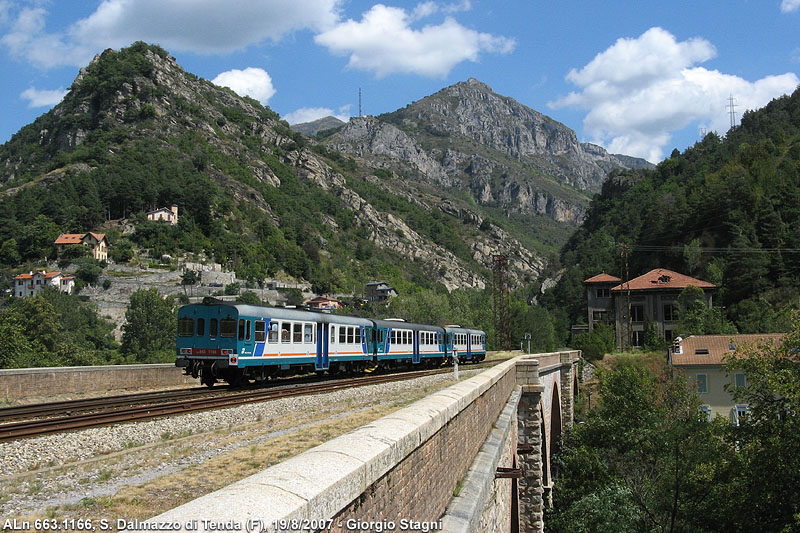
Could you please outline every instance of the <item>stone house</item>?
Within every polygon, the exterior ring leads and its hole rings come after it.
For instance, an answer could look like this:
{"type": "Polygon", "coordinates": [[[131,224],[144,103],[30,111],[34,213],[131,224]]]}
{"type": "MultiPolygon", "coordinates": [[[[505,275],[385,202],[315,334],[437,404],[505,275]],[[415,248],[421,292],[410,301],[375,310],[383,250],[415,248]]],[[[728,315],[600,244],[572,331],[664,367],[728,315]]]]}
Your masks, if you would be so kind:
{"type": "Polygon", "coordinates": [[[157,221],[165,221],[173,225],[178,224],[178,206],[174,204],[169,208],[163,207],[147,213],[146,216],[148,220],[157,221]]]}
{"type": "Polygon", "coordinates": [[[74,277],[66,275],[60,272],[51,272],[40,271],[17,275],[14,279],[14,295],[18,298],[24,298],[33,296],[40,293],[48,287],[51,287],[68,294],[72,294],[74,287],[74,277]]]}
{"type": "Polygon", "coordinates": [[[88,232],[84,234],[61,234],[55,241],[59,256],[67,246],[77,245],[81,245],[90,247],[93,258],[99,261],[106,261],[108,256],[108,241],[105,236],[105,234],[88,232]]]}
{"type": "Polygon", "coordinates": [[[678,322],[675,304],[681,292],[690,285],[700,288],[704,293],[704,301],[708,308],[712,307],[712,291],[716,288],[714,284],[659,267],[627,282],[604,273],[585,280],[584,284],[587,288],[588,310],[590,330],[598,323],[614,323],[616,330],[616,342],[619,347],[632,346],[636,347],[643,346],[648,324],[655,324],[657,332],[668,341],[672,341],[678,322]]]}
{"type": "Polygon", "coordinates": [[[390,297],[397,296],[397,291],[385,282],[371,282],[366,284],[366,288],[365,297],[368,302],[381,302],[379,303],[387,302],[390,297]]]}
{"type": "Polygon", "coordinates": [[[668,362],[674,372],[680,372],[684,374],[690,387],[696,391],[702,403],[701,408],[707,415],[709,420],[718,415],[728,418],[733,424],[738,424],[739,417],[747,412],[747,404],[736,404],[730,392],[725,390],[726,385],[731,389],[747,385],[747,376],[742,372],[726,373],[722,368],[725,357],[741,346],[781,342],[784,334],[770,334],[706,335],[676,338],[668,353],[668,362]]]}

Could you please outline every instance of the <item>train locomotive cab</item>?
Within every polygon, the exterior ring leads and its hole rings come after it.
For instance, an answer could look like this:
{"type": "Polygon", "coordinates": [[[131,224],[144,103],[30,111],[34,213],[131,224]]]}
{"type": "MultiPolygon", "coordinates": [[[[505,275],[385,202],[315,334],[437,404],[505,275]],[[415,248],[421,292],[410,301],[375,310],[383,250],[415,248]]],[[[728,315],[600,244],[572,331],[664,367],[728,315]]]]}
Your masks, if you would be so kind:
{"type": "MultiPolygon", "coordinates": [[[[201,379],[202,383],[212,387],[219,379],[235,381],[239,350],[238,341],[240,327],[238,310],[235,306],[194,304],[181,307],[178,313],[178,326],[176,346],[176,366],[184,368],[185,373],[201,379]]],[[[243,337],[246,323],[241,324],[243,337]]]]}

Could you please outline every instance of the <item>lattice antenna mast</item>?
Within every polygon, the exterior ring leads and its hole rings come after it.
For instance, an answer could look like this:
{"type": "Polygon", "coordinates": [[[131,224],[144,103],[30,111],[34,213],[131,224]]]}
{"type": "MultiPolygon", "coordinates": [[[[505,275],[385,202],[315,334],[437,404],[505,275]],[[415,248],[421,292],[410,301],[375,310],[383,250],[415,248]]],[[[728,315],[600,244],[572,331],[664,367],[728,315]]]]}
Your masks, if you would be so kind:
{"type": "Polygon", "coordinates": [[[499,254],[493,256],[493,309],[494,315],[495,337],[497,341],[497,349],[505,350],[510,348],[510,333],[508,321],[508,285],[507,281],[508,275],[507,271],[508,263],[506,256],[499,254]]]}
{"type": "Polygon", "coordinates": [[[358,110],[358,114],[359,118],[362,117],[362,90],[363,89],[359,88],[359,94],[358,92],[359,101],[358,106],[359,104],[358,110]]]}
{"type": "Polygon", "coordinates": [[[730,125],[731,129],[735,127],[736,121],[736,114],[735,110],[736,106],[735,104],[735,100],[731,94],[729,97],[729,104],[725,107],[729,109],[730,125]]]}

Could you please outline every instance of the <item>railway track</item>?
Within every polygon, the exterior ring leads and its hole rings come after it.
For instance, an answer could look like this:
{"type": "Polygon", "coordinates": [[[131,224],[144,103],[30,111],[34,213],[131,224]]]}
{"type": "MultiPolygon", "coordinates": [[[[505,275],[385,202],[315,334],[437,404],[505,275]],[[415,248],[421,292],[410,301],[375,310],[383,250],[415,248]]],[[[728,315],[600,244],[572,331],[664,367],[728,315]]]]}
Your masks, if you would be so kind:
{"type": "MultiPolygon", "coordinates": [[[[0,424],[0,442],[122,423],[141,421],[163,417],[215,409],[288,397],[334,391],[347,388],[399,381],[443,373],[452,372],[452,368],[439,369],[367,376],[301,384],[283,385],[267,389],[216,392],[203,388],[146,393],[11,407],[0,409],[0,421],[17,420],[23,417],[27,419],[0,424]]],[[[478,368],[488,363],[470,365],[465,368],[478,368]]]]}

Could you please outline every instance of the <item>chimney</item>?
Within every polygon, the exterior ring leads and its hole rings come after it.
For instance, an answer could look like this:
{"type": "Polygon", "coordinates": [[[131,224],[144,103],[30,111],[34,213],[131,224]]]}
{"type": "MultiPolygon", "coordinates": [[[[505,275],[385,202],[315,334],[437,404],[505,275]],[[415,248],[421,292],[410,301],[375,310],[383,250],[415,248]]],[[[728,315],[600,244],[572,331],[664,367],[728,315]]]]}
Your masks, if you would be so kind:
{"type": "Polygon", "coordinates": [[[174,216],[174,220],[173,223],[176,224],[177,224],[178,220],[178,207],[176,204],[172,204],[171,209],[172,212],[174,216]]]}

